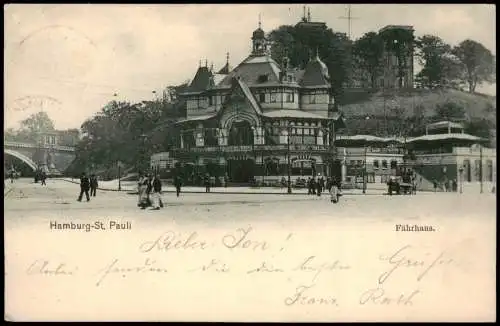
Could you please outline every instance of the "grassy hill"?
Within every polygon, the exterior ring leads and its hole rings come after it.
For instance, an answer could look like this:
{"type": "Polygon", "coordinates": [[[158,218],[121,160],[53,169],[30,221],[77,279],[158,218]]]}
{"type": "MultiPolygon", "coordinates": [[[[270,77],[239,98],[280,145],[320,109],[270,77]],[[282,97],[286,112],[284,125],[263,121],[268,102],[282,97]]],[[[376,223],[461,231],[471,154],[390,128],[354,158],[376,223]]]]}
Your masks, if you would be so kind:
{"type": "Polygon", "coordinates": [[[451,102],[462,106],[465,110],[464,122],[487,120],[491,129],[496,130],[496,97],[477,93],[469,93],[453,89],[433,89],[389,90],[385,91],[364,89],[348,89],[337,99],[339,106],[345,117],[347,128],[346,133],[351,134],[371,133],[380,135],[397,133],[401,131],[401,120],[408,118],[421,125],[413,127],[421,130],[426,123],[444,119],[436,115],[436,107],[451,102]]]}

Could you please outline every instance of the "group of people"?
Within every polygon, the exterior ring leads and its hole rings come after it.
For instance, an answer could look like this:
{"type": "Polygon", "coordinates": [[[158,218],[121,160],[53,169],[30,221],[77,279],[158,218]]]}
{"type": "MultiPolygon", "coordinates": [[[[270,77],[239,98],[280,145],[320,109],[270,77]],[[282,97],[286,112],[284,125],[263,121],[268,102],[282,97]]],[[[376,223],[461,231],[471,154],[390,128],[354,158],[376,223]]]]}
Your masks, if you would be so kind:
{"type": "Polygon", "coordinates": [[[316,179],[315,177],[309,177],[307,181],[308,193],[310,195],[314,195],[321,196],[321,194],[325,189],[325,182],[324,177],[320,176],[316,179]]]}
{"type": "Polygon", "coordinates": [[[84,193],[88,202],[89,201],[91,196],[95,197],[96,195],[97,190],[98,186],[98,180],[97,176],[93,174],[89,177],[87,177],[86,173],[82,173],[81,177],[80,178],[80,193],[78,197],[77,201],[81,201],[83,197],[84,193]],[[90,190],[90,195],[89,193],[90,190]]]}
{"type": "MultiPolygon", "coordinates": [[[[148,207],[152,207],[153,210],[159,210],[164,206],[161,198],[162,186],[161,180],[159,175],[157,173],[154,177],[150,174],[146,175],[140,175],[138,183],[138,190],[139,194],[138,205],[141,209],[145,209],[148,207]]],[[[177,196],[180,192],[180,186],[179,186],[177,196]]]]}

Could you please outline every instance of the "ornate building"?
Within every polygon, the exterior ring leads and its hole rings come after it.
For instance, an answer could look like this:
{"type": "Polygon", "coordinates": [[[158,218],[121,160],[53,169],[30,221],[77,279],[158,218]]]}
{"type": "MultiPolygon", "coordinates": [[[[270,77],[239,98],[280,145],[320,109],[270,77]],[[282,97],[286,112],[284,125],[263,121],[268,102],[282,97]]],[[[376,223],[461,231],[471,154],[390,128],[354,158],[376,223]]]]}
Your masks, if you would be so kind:
{"type": "Polygon", "coordinates": [[[172,152],[174,160],[186,178],[208,172],[211,176],[220,177],[227,175],[231,181],[237,183],[262,182],[267,183],[291,175],[292,183],[300,176],[340,174],[340,161],[335,160],[333,143],[335,131],[345,126],[341,114],[335,110],[328,69],[317,54],[311,58],[304,70],[299,70],[291,66],[288,58],[284,57],[279,63],[272,59],[269,52],[269,44],[260,26],[252,34],[252,50],[248,57],[233,69],[229,65],[229,60],[223,68],[216,73],[206,65],[199,67],[186,92],[180,95],[186,103],[186,117],[177,123],[180,130],[180,138],[172,152]]]}

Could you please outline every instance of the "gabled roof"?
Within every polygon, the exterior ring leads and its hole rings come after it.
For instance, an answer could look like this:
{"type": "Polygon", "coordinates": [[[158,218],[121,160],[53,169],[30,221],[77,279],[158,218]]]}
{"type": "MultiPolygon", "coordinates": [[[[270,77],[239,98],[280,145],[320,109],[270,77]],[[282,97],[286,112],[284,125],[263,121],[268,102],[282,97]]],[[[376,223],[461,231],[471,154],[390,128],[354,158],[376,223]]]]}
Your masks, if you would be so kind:
{"type": "Polygon", "coordinates": [[[186,91],[189,92],[202,92],[204,91],[210,87],[212,78],[212,74],[208,67],[199,67],[192,81],[186,91]]]}
{"type": "Polygon", "coordinates": [[[262,113],[261,109],[258,103],[250,90],[248,86],[244,81],[239,78],[235,78],[234,80],[235,84],[236,84],[242,89],[243,93],[252,106],[259,115],[263,114],[262,113]]]}
{"type": "Polygon", "coordinates": [[[276,62],[270,56],[249,56],[241,63],[230,72],[218,86],[221,88],[227,88],[231,87],[233,78],[237,76],[241,78],[245,83],[251,87],[254,86],[258,86],[265,83],[270,86],[281,84],[279,79],[281,70],[276,62]],[[262,82],[258,79],[263,75],[267,75],[267,81],[262,82]]]}
{"type": "Polygon", "coordinates": [[[328,119],[328,118],[320,116],[316,114],[300,110],[292,109],[285,109],[281,110],[276,110],[265,112],[264,111],[263,116],[271,118],[307,118],[324,119],[328,119]]]}

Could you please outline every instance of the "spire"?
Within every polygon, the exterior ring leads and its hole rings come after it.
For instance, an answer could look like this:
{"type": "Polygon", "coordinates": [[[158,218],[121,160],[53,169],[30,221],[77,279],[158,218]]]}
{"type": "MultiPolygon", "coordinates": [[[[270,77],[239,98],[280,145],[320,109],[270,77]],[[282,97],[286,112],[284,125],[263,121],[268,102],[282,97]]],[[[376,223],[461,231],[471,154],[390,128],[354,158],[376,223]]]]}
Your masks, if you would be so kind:
{"type": "Polygon", "coordinates": [[[306,5],[304,5],[303,8],[303,15],[302,19],[305,23],[306,19],[306,5]]]}
{"type": "Polygon", "coordinates": [[[308,22],[311,22],[311,18],[310,7],[308,7],[308,20],[307,18],[308,22]]]}
{"type": "Polygon", "coordinates": [[[205,59],[205,67],[208,67],[208,61],[209,60],[205,59]]]}
{"type": "Polygon", "coordinates": [[[260,29],[262,24],[261,23],[261,15],[259,12],[258,19],[258,28],[260,29]]]}
{"type": "Polygon", "coordinates": [[[229,64],[229,52],[227,52],[226,55],[226,64],[229,64]]]}
{"type": "Polygon", "coordinates": [[[214,66],[213,62],[211,62],[210,71],[211,73],[213,70],[214,66]]]}

